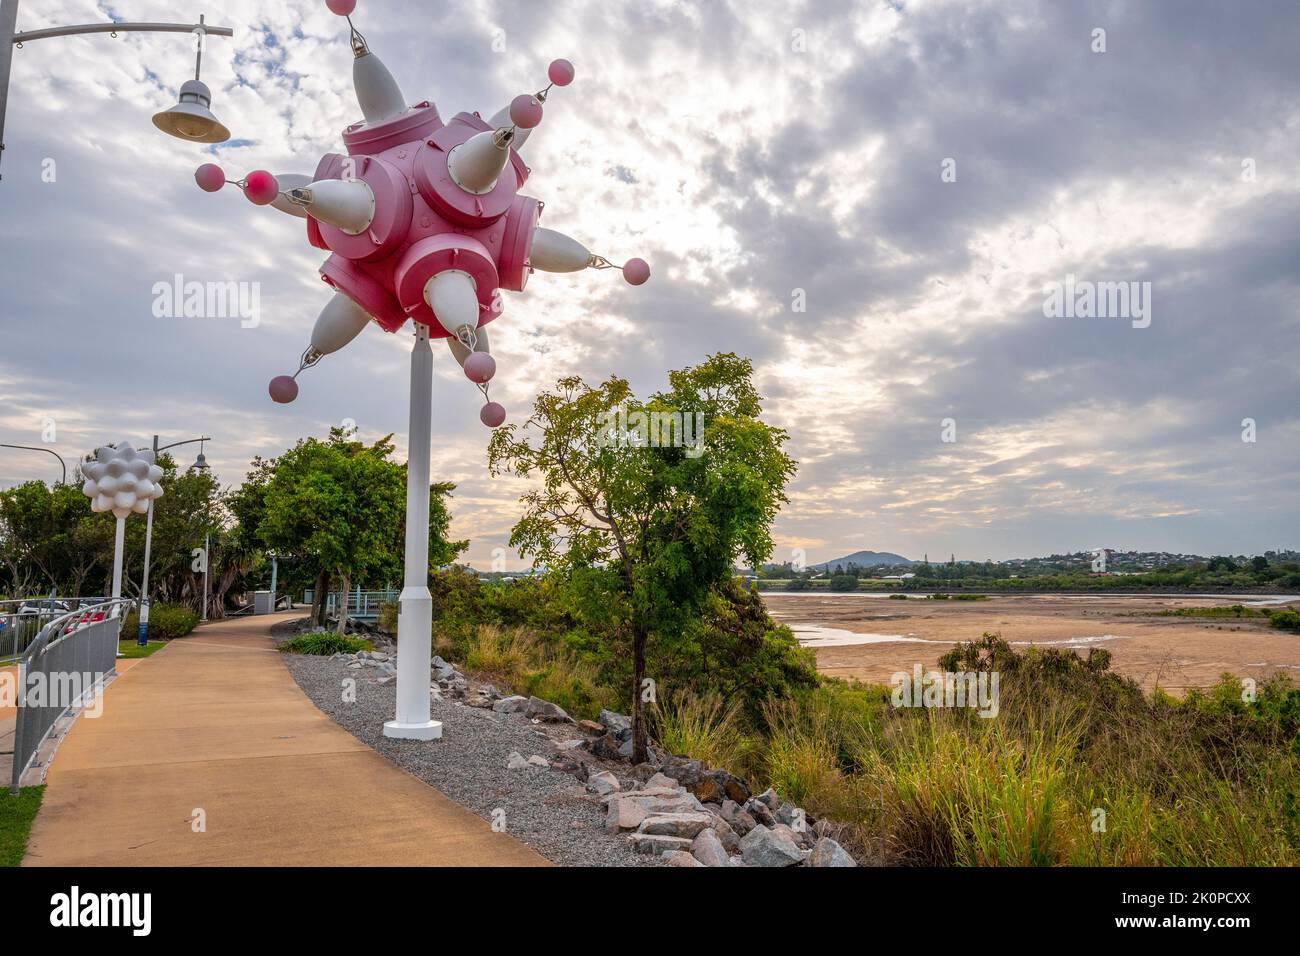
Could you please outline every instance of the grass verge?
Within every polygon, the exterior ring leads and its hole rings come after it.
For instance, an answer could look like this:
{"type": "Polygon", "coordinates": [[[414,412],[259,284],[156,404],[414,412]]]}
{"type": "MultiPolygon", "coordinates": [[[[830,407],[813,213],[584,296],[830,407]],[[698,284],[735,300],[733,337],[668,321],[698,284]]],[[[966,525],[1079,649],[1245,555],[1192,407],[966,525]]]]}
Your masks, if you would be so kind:
{"type": "Polygon", "coordinates": [[[22,788],[16,797],[10,794],[7,788],[0,792],[0,867],[16,867],[21,865],[26,850],[32,823],[41,805],[45,785],[22,788]]]}
{"type": "Polygon", "coordinates": [[[148,657],[167,645],[165,641],[150,641],[143,647],[139,645],[135,639],[120,641],[119,646],[119,652],[124,659],[136,659],[148,657]]]}

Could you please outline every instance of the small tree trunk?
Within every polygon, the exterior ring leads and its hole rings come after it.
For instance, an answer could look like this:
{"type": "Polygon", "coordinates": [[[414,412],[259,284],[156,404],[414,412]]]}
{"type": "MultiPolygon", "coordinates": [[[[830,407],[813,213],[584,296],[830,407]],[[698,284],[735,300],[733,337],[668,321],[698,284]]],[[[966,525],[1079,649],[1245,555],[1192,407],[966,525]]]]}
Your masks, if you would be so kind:
{"type": "Polygon", "coordinates": [[[350,587],[350,573],[344,572],[342,579],[342,584],[338,614],[337,633],[340,635],[345,635],[348,618],[348,598],[350,587]]]}
{"type": "Polygon", "coordinates": [[[323,629],[326,625],[327,591],[329,582],[328,571],[320,570],[317,576],[313,593],[313,603],[312,614],[314,625],[323,629]]]}
{"type": "Polygon", "coordinates": [[[633,708],[632,718],[633,738],[633,747],[632,760],[635,765],[648,760],[647,733],[643,695],[643,685],[645,677],[645,662],[646,634],[641,628],[635,628],[633,636],[634,668],[633,708]]]}

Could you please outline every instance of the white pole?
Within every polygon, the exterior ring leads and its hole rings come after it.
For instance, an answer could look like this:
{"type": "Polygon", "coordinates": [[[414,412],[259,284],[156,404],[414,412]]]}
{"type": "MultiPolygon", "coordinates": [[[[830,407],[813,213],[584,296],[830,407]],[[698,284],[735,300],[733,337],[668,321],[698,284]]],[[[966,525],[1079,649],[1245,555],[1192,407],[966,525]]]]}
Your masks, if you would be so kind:
{"type": "MultiPolygon", "coordinates": [[[[154,500],[150,499],[147,514],[146,535],[144,555],[144,565],[141,589],[141,600],[138,619],[137,642],[139,646],[146,646],[148,642],[148,626],[150,605],[149,592],[149,575],[151,556],[151,541],[154,510],[154,500]]],[[[159,435],[154,435],[153,440],[153,463],[157,462],[159,435]]]]}
{"type": "Polygon", "coordinates": [[[432,598],[428,587],[429,499],[431,439],[432,356],[427,326],[417,322],[411,361],[404,586],[399,599],[396,718],[384,724],[384,735],[393,738],[428,740],[441,738],[442,723],[430,719],[430,683],[432,598]]]}
{"type": "Polygon", "coordinates": [[[2,159],[6,109],[14,44],[13,39],[15,31],[18,8],[18,0],[0,0],[0,159],[2,159]]]}
{"type": "Polygon", "coordinates": [[[210,553],[210,535],[205,532],[204,563],[203,586],[202,611],[201,620],[205,623],[208,619],[209,583],[210,553]]]}
{"type": "MultiPolygon", "coordinates": [[[[115,601],[121,597],[124,545],[125,517],[117,517],[116,522],[112,591],[112,597],[115,601]]],[[[115,606],[113,612],[115,617],[120,611],[120,606],[115,606]]]]}
{"type": "Polygon", "coordinates": [[[139,611],[137,641],[140,646],[145,646],[148,642],[148,626],[150,602],[148,588],[154,503],[151,499],[147,513],[146,538],[144,556],[144,570],[142,578],[140,607],[139,611]]]}

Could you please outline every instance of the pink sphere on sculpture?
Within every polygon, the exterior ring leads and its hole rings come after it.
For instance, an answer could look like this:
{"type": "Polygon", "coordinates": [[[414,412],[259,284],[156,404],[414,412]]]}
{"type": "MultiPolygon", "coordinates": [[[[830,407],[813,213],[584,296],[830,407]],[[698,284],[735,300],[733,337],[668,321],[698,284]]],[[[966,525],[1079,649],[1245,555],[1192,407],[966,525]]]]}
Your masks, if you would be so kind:
{"type": "Polygon", "coordinates": [[[466,358],[464,365],[464,372],[471,381],[480,384],[490,381],[496,370],[496,363],[492,356],[485,352],[474,352],[466,358]]]}
{"type": "Polygon", "coordinates": [[[543,107],[536,97],[530,94],[520,94],[511,103],[509,112],[512,124],[523,129],[532,129],[540,124],[543,114],[543,107]]]}
{"type": "Polygon", "coordinates": [[[195,179],[200,188],[208,192],[214,192],[219,190],[226,184],[226,178],[223,170],[216,164],[209,163],[201,165],[196,171],[195,179]]]}
{"type": "Polygon", "coordinates": [[[566,59],[555,59],[548,67],[548,79],[556,86],[565,87],[573,81],[575,74],[574,65],[566,59]]]}
{"type": "Polygon", "coordinates": [[[628,283],[637,286],[644,284],[650,278],[650,266],[641,258],[632,258],[625,264],[622,271],[625,279],[628,283]]]}
{"type": "Polygon", "coordinates": [[[354,12],[356,5],[356,0],[326,0],[326,5],[331,12],[339,16],[349,16],[354,12]]]}
{"type": "Polygon", "coordinates": [[[506,416],[506,412],[503,406],[496,402],[489,402],[482,407],[480,414],[480,418],[483,424],[491,428],[495,428],[501,425],[504,421],[506,416]]]}
{"type": "Polygon", "coordinates": [[[279,193],[278,180],[271,174],[263,170],[257,170],[248,174],[245,180],[244,194],[253,203],[259,205],[268,205],[276,199],[279,193]]]}
{"type": "Polygon", "coordinates": [[[293,377],[286,375],[282,375],[274,377],[269,384],[268,390],[271,398],[277,403],[286,404],[293,402],[296,398],[299,390],[297,382],[293,377]]]}

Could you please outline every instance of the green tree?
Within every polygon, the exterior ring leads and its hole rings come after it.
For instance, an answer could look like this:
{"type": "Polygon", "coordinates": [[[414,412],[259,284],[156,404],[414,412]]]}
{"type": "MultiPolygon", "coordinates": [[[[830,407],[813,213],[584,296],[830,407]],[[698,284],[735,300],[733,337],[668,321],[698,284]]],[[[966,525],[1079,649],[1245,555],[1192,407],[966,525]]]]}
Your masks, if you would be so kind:
{"type": "Polygon", "coordinates": [[[633,759],[641,762],[647,755],[645,710],[647,648],[652,640],[661,652],[689,646],[700,633],[699,622],[724,586],[730,584],[737,557],[758,568],[772,551],[770,526],[786,496],[784,490],[797,466],[783,450],[786,433],[761,421],[761,400],[752,383],[752,363],[733,354],[712,355],[702,365],[669,373],[670,388],[643,403],[635,398],[626,380],[614,377],[594,388],[573,376],[558,381],[556,389],[538,395],[529,422],[496,431],[488,448],[491,473],[537,478],[540,486],[523,495],[524,514],[512,531],[511,543],[538,565],[567,569],[608,615],[608,642],[630,649],[632,662],[633,759]],[[692,414],[700,444],[664,443],[665,431],[657,426],[689,421],[676,416],[692,414]]]}
{"type": "MultiPolygon", "coordinates": [[[[316,578],[313,615],[319,625],[325,625],[325,596],[333,578],[339,581],[345,596],[353,581],[377,582],[399,578],[404,550],[405,466],[390,459],[394,449],[390,435],[370,445],[354,440],[335,427],[326,440],[307,438],[273,461],[254,460],[252,474],[232,502],[232,511],[241,518],[241,536],[254,526],[257,540],[268,549],[296,557],[316,578]]],[[[430,486],[430,561],[434,566],[450,563],[468,544],[464,541],[448,541],[449,517],[444,500],[455,486],[444,483],[430,486]]],[[[346,627],[346,600],[340,602],[339,631],[346,627]]]]}
{"type": "Polygon", "coordinates": [[[97,571],[107,575],[111,562],[114,529],[111,516],[94,514],[76,482],[49,486],[39,481],[32,481],[0,492],[0,559],[8,573],[10,588],[17,596],[54,590],[66,595],[79,595],[97,571]]]}

